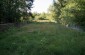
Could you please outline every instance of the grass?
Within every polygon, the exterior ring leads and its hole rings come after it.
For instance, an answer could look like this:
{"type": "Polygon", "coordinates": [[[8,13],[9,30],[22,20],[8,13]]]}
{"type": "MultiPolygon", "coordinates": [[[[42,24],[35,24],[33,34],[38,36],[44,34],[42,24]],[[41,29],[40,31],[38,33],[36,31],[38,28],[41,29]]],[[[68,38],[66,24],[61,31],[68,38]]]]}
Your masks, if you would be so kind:
{"type": "Polygon", "coordinates": [[[83,32],[78,31],[70,29],[60,25],[51,23],[34,23],[18,28],[12,28],[2,33],[1,31],[0,34],[0,55],[85,55],[85,33],[83,32]]]}

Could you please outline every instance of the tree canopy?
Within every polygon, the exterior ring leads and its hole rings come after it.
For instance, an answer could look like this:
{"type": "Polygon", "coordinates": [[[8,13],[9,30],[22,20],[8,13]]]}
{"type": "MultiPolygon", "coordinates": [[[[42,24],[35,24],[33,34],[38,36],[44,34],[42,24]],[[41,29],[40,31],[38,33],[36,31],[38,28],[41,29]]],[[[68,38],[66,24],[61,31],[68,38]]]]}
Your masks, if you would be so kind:
{"type": "Polygon", "coordinates": [[[1,0],[0,3],[0,23],[14,22],[19,22],[21,15],[22,17],[25,13],[26,16],[28,10],[29,11],[30,11],[32,7],[33,3],[33,0],[1,0]]]}
{"type": "Polygon", "coordinates": [[[76,25],[81,27],[85,27],[85,14],[84,16],[85,12],[85,0],[57,0],[59,1],[55,0],[54,1],[54,2],[52,6],[48,8],[51,8],[49,9],[50,13],[54,14],[53,18],[54,17],[56,19],[57,23],[59,23],[65,25],[76,25]]]}

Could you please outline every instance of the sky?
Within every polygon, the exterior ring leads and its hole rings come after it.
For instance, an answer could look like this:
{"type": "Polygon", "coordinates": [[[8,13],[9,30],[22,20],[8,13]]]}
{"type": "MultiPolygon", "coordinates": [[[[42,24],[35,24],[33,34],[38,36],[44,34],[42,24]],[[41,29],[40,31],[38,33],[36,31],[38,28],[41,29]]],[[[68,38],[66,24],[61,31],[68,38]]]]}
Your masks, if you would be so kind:
{"type": "Polygon", "coordinates": [[[53,0],[34,0],[34,1],[33,5],[34,3],[32,10],[32,12],[39,12],[37,13],[47,12],[47,11],[49,7],[53,2],[53,0]]]}

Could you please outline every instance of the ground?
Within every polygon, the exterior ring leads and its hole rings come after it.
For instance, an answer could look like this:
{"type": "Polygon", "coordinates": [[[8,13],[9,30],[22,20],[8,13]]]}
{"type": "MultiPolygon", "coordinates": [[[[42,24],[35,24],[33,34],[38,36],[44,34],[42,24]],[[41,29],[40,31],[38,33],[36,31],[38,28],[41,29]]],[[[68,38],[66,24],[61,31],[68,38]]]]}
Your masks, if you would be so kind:
{"type": "Polygon", "coordinates": [[[16,28],[16,27],[11,28],[8,30],[4,32],[0,32],[0,55],[85,55],[85,32],[83,32],[67,28],[61,25],[53,23],[31,23],[33,24],[29,24],[19,28],[20,27],[16,28]]]}

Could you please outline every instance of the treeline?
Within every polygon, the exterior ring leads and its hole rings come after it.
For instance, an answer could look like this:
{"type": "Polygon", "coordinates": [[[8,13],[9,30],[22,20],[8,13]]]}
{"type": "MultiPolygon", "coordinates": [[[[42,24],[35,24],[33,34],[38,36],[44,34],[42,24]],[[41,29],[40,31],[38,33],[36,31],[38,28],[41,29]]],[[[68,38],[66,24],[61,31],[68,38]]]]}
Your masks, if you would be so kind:
{"type": "Polygon", "coordinates": [[[34,12],[32,14],[34,18],[34,20],[48,20],[50,18],[47,17],[48,15],[49,14],[44,12],[40,13],[34,12]]]}
{"type": "Polygon", "coordinates": [[[40,13],[34,12],[32,13],[33,19],[33,20],[37,20],[35,21],[39,20],[43,21],[46,20],[50,22],[55,22],[56,24],[56,21],[54,17],[54,15],[57,15],[52,13],[46,12],[48,13],[44,12],[40,13]]]}
{"type": "Polygon", "coordinates": [[[22,20],[28,19],[28,17],[32,15],[31,12],[30,12],[33,4],[33,0],[0,0],[0,23],[9,23],[20,22],[22,20]]]}
{"type": "Polygon", "coordinates": [[[49,12],[53,15],[51,16],[56,19],[57,23],[58,23],[68,26],[74,25],[79,26],[82,28],[85,28],[85,14],[84,16],[85,12],[85,0],[57,0],[59,1],[55,0],[54,1],[53,6],[52,4],[49,8],[49,12]]]}

